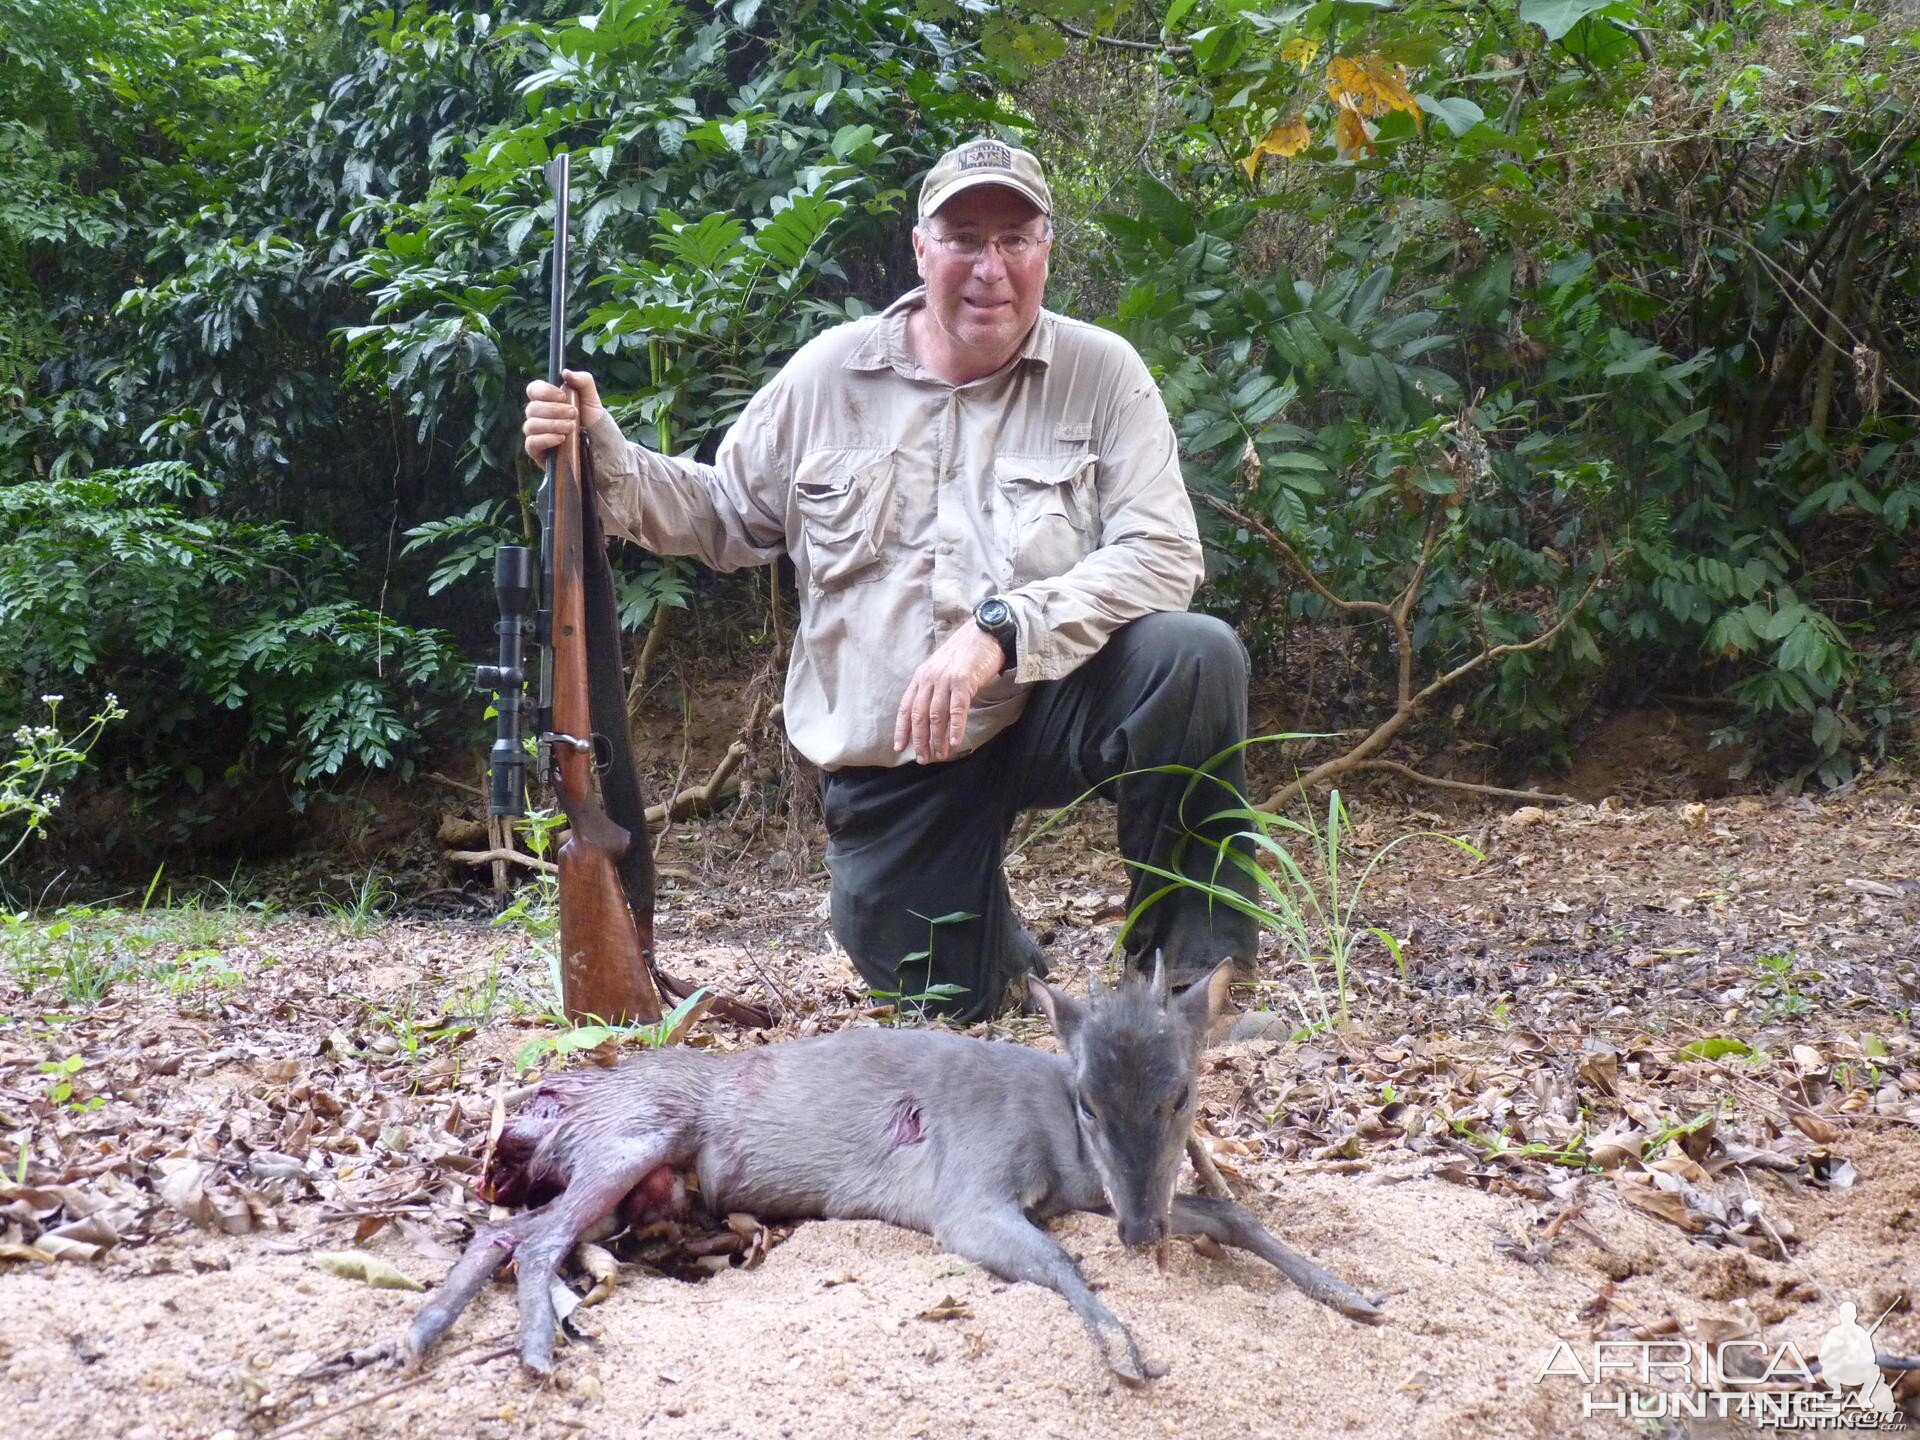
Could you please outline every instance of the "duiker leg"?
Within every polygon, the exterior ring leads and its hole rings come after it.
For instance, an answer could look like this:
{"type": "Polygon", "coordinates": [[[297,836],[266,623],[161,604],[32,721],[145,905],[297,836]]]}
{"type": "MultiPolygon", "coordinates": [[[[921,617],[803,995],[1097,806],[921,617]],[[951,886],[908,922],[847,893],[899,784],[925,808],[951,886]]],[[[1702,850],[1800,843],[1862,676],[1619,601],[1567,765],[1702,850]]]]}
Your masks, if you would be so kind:
{"type": "Polygon", "coordinates": [[[1035,1225],[1018,1208],[994,1207],[940,1224],[933,1237],[942,1248],[979,1263],[1004,1279],[1038,1284],[1059,1292],[1083,1321],[1108,1367],[1120,1381],[1136,1388],[1166,1373],[1166,1366],[1147,1363],[1129,1330],[1093,1293],[1073,1260],[1053,1238],[1035,1225]]]}
{"type": "Polygon", "coordinates": [[[526,1367],[540,1374],[550,1374],[557,1319],[550,1290],[560,1265],[590,1226],[616,1213],[624,1197],[654,1170],[675,1159],[672,1146],[660,1139],[611,1155],[588,1173],[576,1175],[539,1224],[528,1231],[517,1250],[521,1360],[526,1367]]]}
{"type": "Polygon", "coordinates": [[[404,1346],[409,1364],[417,1364],[510,1257],[518,1260],[522,1362],[543,1375],[551,1371],[556,1318],[549,1289],[560,1263],[590,1226],[617,1213],[624,1197],[654,1170],[675,1158],[671,1144],[659,1140],[608,1155],[589,1172],[575,1175],[561,1195],[540,1208],[515,1217],[478,1235],[409,1328],[404,1346]]]}
{"type": "Polygon", "coordinates": [[[438,1287],[432,1299],[418,1312],[406,1335],[404,1347],[408,1366],[417,1365],[493,1276],[508,1262],[528,1233],[543,1220],[550,1206],[523,1213],[480,1232],[438,1287]]]}
{"type": "Polygon", "coordinates": [[[1385,1317],[1381,1309],[1358,1291],[1318,1265],[1295,1252],[1267,1231],[1250,1212],[1231,1200],[1180,1194],[1173,1201],[1171,1221],[1174,1233],[1202,1235],[1251,1252],[1268,1261],[1307,1296],[1352,1319],[1366,1323],[1380,1323],[1385,1317]]]}

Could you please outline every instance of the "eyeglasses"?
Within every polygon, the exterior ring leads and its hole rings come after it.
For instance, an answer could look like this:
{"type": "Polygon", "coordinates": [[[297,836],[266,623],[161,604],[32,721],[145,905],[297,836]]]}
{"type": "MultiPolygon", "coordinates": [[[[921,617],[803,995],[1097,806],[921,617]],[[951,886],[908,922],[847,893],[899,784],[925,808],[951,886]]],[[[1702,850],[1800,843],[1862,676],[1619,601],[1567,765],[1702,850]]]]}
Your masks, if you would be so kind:
{"type": "Polygon", "coordinates": [[[990,246],[1008,263],[1018,263],[1033,256],[1050,238],[1014,233],[989,238],[973,232],[959,232],[947,235],[927,235],[928,240],[940,247],[947,255],[957,260],[977,262],[990,246]]]}

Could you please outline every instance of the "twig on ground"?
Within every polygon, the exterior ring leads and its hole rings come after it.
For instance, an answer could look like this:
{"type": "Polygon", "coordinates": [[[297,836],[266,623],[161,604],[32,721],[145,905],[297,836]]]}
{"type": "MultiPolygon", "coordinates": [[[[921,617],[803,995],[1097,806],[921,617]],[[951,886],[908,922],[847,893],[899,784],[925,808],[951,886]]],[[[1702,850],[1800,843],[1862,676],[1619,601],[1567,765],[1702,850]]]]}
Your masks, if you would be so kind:
{"type": "Polygon", "coordinates": [[[680,790],[668,803],[649,806],[645,814],[649,824],[674,823],[708,811],[720,801],[737,792],[738,786],[732,778],[749,752],[748,745],[737,739],[717,763],[705,782],[680,790]]]}
{"type": "Polygon", "coordinates": [[[1202,1189],[1206,1194],[1222,1199],[1231,1200],[1235,1198],[1233,1193],[1198,1132],[1189,1132],[1186,1142],[1186,1151],[1202,1189]]]}
{"type": "Polygon", "coordinates": [[[511,849],[494,848],[484,851],[447,851],[445,857],[450,862],[461,864],[481,865],[511,863],[545,874],[557,873],[557,866],[552,862],[511,849]]]}
{"type": "MultiPolygon", "coordinates": [[[[373,1393],[315,1413],[268,1433],[262,1440],[286,1440],[292,1436],[337,1419],[341,1416],[421,1385],[433,1378],[433,1373],[418,1374],[373,1393]]],[[[475,1366],[517,1354],[517,1342],[501,1346],[475,1357],[470,1363],[475,1366]]]]}
{"type": "Polygon", "coordinates": [[[1495,797],[1554,804],[1570,805],[1580,803],[1576,797],[1553,792],[1521,790],[1431,776],[1398,762],[1383,760],[1364,760],[1349,768],[1383,770],[1402,775],[1427,786],[1495,797]]]}

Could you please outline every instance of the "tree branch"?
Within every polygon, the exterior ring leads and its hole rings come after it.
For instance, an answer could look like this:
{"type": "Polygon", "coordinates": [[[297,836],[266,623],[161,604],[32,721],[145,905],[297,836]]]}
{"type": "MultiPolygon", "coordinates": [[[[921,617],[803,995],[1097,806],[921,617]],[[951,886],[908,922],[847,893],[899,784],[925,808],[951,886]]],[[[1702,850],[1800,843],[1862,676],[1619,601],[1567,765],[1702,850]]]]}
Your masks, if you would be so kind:
{"type": "Polygon", "coordinates": [[[1131,52],[1156,54],[1179,58],[1191,57],[1192,49],[1191,45],[1161,41],[1152,42],[1131,40],[1097,34],[1081,27],[1046,15],[1047,20],[1069,37],[1131,52]]]}
{"type": "Polygon", "coordinates": [[[1310,569],[1285,538],[1265,523],[1212,496],[1203,494],[1199,497],[1221,514],[1258,534],[1285,559],[1314,592],[1331,605],[1349,613],[1377,614],[1391,621],[1393,614],[1390,606],[1376,601],[1348,601],[1333,593],[1310,569]]]}
{"type": "Polygon", "coordinates": [[[1313,786],[1357,768],[1389,768],[1426,783],[1512,798],[1546,799],[1551,803],[1566,803],[1566,798],[1437,780],[1392,762],[1374,759],[1412,720],[1435,695],[1490,661],[1546,646],[1558,637],[1588,603],[1608,571],[1609,563],[1605,558],[1578,599],[1552,626],[1528,641],[1484,646],[1478,654],[1414,692],[1413,688],[1413,644],[1407,622],[1443,528],[1444,514],[1440,510],[1430,517],[1412,579],[1391,605],[1370,601],[1352,601],[1341,598],[1314,575],[1291,544],[1270,525],[1215,497],[1202,495],[1207,504],[1227,518],[1261,536],[1320,597],[1347,614],[1379,615],[1393,628],[1396,657],[1396,697],[1394,711],[1349,751],[1325,762],[1276,791],[1262,803],[1263,810],[1278,810],[1313,786]]]}
{"type": "Polygon", "coordinates": [[[1563,805],[1580,803],[1575,797],[1553,792],[1528,791],[1455,780],[1428,775],[1398,762],[1383,760],[1365,760],[1349,768],[1386,770],[1427,786],[1493,797],[1563,805]]]}
{"type": "Polygon", "coordinates": [[[540,873],[556,874],[558,867],[552,862],[529,855],[512,848],[496,848],[483,851],[445,851],[444,859],[454,863],[476,865],[503,863],[516,864],[540,873]]]}

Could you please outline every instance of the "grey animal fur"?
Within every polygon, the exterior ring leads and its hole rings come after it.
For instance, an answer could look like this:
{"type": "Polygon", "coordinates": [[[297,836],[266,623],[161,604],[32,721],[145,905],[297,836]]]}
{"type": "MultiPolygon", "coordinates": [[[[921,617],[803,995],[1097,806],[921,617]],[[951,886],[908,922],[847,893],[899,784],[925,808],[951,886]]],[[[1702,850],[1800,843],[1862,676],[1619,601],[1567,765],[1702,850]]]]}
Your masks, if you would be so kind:
{"type": "Polygon", "coordinates": [[[545,1082],[502,1141],[519,1146],[517,1182],[532,1195],[554,1198],[479,1234],[408,1330],[405,1353],[416,1364],[510,1255],[518,1260],[522,1360],[535,1372],[551,1371],[556,1319],[549,1288],[560,1264],[580,1238],[658,1213],[673,1203],[662,1166],[696,1170],[703,1201],[717,1212],[746,1211],[767,1218],[880,1219],[924,1232],[940,1246],[1005,1278],[1047,1285],[1067,1298],[1115,1376],[1134,1386],[1165,1372],[1144,1359],[1131,1332],[1091,1290],[1073,1259],[1037,1223],[1077,1209],[1114,1214],[1128,1247],[1157,1242],[1174,1233],[1203,1235],[1259,1254],[1312,1298],[1360,1322],[1383,1318],[1375,1303],[1270,1235],[1247,1210],[1227,1200],[1173,1193],[1184,1144],[1192,1129],[1195,1078],[1209,1028],[1225,1002],[1231,967],[1222,965],[1200,984],[1172,997],[1160,972],[1078,1000],[1037,980],[1029,983],[1066,1049],[1063,1055],[930,1030],[856,1029],[729,1054],[674,1048],[652,1052],[614,1070],[573,1072],[545,1082]]]}

